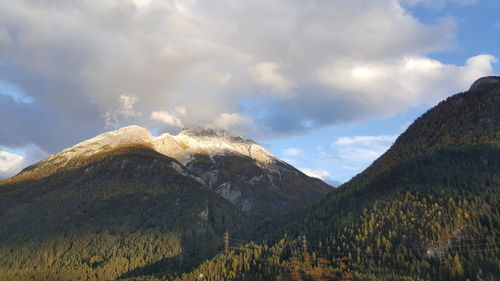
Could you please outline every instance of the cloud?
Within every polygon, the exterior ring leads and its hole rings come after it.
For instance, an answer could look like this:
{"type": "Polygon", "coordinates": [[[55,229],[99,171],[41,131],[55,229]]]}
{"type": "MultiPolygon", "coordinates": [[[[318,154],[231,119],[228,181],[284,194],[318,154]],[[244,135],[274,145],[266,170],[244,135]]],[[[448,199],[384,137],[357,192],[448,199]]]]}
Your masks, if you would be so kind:
{"type": "Polygon", "coordinates": [[[137,8],[142,9],[140,8],[145,8],[149,7],[149,6],[153,0],[132,0],[133,2],[137,7],[137,8]]]}
{"type": "Polygon", "coordinates": [[[325,182],[331,185],[332,186],[337,187],[343,184],[339,181],[332,179],[329,171],[320,169],[316,170],[307,168],[301,168],[300,171],[309,176],[312,177],[320,179],[325,182]]]}
{"type": "Polygon", "coordinates": [[[186,115],[186,111],[185,107],[176,107],[173,112],[163,111],[156,111],[152,112],[151,117],[150,117],[152,120],[161,122],[169,126],[178,127],[178,128],[182,128],[185,126],[182,122],[181,117],[186,115]]]}
{"type": "Polygon", "coordinates": [[[138,98],[134,96],[126,94],[121,94],[118,99],[119,101],[119,105],[118,109],[108,112],[106,112],[102,115],[105,120],[105,128],[115,128],[119,126],[121,119],[129,120],[131,118],[135,117],[139,117],[143,114],[134,110],[134,104],[138,103],[138,98]]]}
{"type": "Polygon", "coordinates": [[[328,171],[324,170],[316,170],[305,168],[301,168],[303,169],[300,169],[303,173],[311,177],[320,178],[318,179],[324,180],[329,178],[330,177],[330,173],[328,171]]]}
{"type": "Polygon", "coordinates": [[[456,46],[455,35],[456,23],[449,19],[433,24],[423,24],[396,0],[309,1],[277,0],[271,5],[266,0],[244,1],[216,0],[212,1],[140,0],[66,1],[59,0],[48,1],[19,0],[0,2],[0,81],[18,89],[22,96],[33,98],[31,103],[17,102],[12,95],[0,95],[0,145],[23,146],[34,143],[46,151],[55,152],[110,128],[134,123],[154,130],[163,129],[166,123],[190,127],[210,124],[235,130],[247,136],[262,138],[302,134],[312,130],[337,124],[393,115],[411,107],[434,102],[458,91],[466,89],[477,77],[491,74],[495,59],[487,54],[470,58],[464,65],[453,65],[429,58],[430,54],[446,51],[456,46]],[[171,109],[183,106],[189,114],[181,115],[171,109]]]}
{"type": "Polygon", "coordinates": [[[24,158],[22,156],[0,150],[0,178],[4,178],[11,175],[12,174],[19,171],[22,167],[23,162],[24,158]]]}
{"type": "Polygon", "coordinates": [[[35,145],[32,144],[25,147],[9,152],[7,148],[3,147],[4,148],[0,147],[0,179],[10,177],[16,174],[29,165],[34,163],[49,155],[47,153],[35,145]]]}
{"type": "Polygon", "coordinates": [[[0,81],[0,95],[4,95],[12,97],[15,101],[15,102],[28,103],[28,104],[33,102],[33,98],[25,96],[18,88],[10,84],[0,81]]]}
{"type": "Polygon", "coordinates": [[[140,113],[138,113],[134,111],[134,104],[136,104],[138,100],[138,98],[130,95],[121,94],[119,98],[121,106],[118,112],[121,115],[125,117],[131,117],[143,115],[140,113]]]}
{"type": "Polygon", "coordinates": [[[174,111],[178,116],[186,116],[186,112],[187,112],[185,107],[181,106],[179,106],[175,108],[174,111]]]}
{"type": "Polygon", "coordinates": [[[293,157],[298,156],[303,152],[300,149],[296,148],[288,148],[283,151],[283,155],[287,156],[291,156],[293,157]]]}
{"type": "Polygon", "coordinates": [[[422,57],[405,57],[400,59],[367,63],[361,63],[357,61],[346,61],[339,63],[333,63],[319,71],[319,77],[321,82],[334,91],[345,93],[342,97],[356,103],[359,107],[364,107],[381,115],[391,115],[409,105],[422,103],[433,104],[442,99],[446,93],[455,93],[468,88],[470,82],[485,73],[492,72],[492,64],[497,60],[491,55],[479,55],[469,59],[464,67],[446,65],[436,60],[422,57]]]}
{"type": "Polygon", "coordinates": [[[250,135],[254,136],[258,138],[263,138],[272,134],[271,129],[261,124],[256,123],[253,119],[247,116],[242,115],[238,113],[222,113],[216,118],[212,122],[208,123],[207,127],[211,127],[226,130],[231,132],[235,134],[244,135],[250,135]]]}
{"type": "Polygon", "coordinates": [[[136,104],[139,99],[137,97],[126,94],[123,94],[118,97],[118,103],[119,105],[117,109],[103,113],[102,116],[104,119],[104,128],[115,128],[119,127],[119,125],[123,123],[122,120],[129,120],[134,117],[138,117],[142,115],[142,113],[134,111],[134,104],[136,104]]]}
{"type": "MultiPolygon", "coordinates": [[[[370,136],[366,135],[364,136],[345,136],[336,138],[329,147],[317,146],[316,163],[320,163],[320,167],[334,166],[335,178],[343,181],[347,181],[355,174],[361,172],[386,151],[394,142],[398,135],[376,135],[370,136]]],[[[324,180],[335,186],[341,185],[338,181],[336,183],[331,180],[324,180]]]]}
{"type": "Polygon", "coordinates": [[[370,164],[387,150],[393,143],[397,137],[397,135],[381,135],[379,136],[364,136],[342,137],[338,138],[332,145],[332,147],[343,161],[346,166],[365,167],[370,164]]]}
{"type": "Polygon", "coordinates": [[[261,62],[250,68],[249,73],[250,76],[256,84],[267,87],[271,88],[278,96],[282,97],[286,97],[286,93],[292,88],[292,82],[287,79],[277,72],[281,66],[274,62],[261,62]]]}
{"type": "Polygon", "coordinates": [[[214,120],[213,124],[215,127],[227,130],[236,126],[244,126],[248,124],[252,124],[254,122],[249,118],[241,115],[237,113],[222,113],[214,120]]]}
{"type": "Polygon", "coordinates": [[[385,145],[385,144],[394,142],[397,136],[393,135],[382,135],[380,136],[365,136],[343,137],[339,137],[334,143],[334,145],[344,147],[353,146],[351,145],[368,146],[379,146],[380,144],[385,145]]]}
{"type": "Polygon", "coordinates": [[[477,0],[402,0],[403,3],[411,5],[423,5],[434,8],[442,8],[448,4],[453,4],[461,6],[466,6],[470,5],[475,4],[479,1],[477,0]]]}

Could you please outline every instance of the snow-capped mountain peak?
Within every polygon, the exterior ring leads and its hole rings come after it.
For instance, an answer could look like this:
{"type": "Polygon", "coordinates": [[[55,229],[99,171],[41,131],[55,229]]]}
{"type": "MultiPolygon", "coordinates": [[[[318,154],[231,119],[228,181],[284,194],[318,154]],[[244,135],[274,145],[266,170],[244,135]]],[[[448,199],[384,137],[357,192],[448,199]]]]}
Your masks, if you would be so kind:
{"type": "Polygon", "coordinates": [[[209,129],[203,129],[197,128],[184,130],[177,135],[173,136],[167,133],[155,138],[153,142],[156,150],[161,153],[174,158],[184,164],[190,161],[191,156],[197,154],[204,154],[210,157],[232,153],[247,156],[262,164],[270,162],[277,159],[272,154],[262,147],[251,140],[232,135],[226,131],[209,129]]]}
{"type": "Polygon", "coordinates": [[[148,146],[160,153],[173,158],[184,164],[190,162],[193,156],[198,154],[207,155],[211,158],[216,155],[235,154],[247,156],[255,160],[262,165],[277,160],[271,153],[251,140],[232,135],[228,132],[220,130],[202,128],[186,129],[175,135],[170,135],[168,132],[157,137],[152,136],[148,130],[140,126],[132,125],[102,134],[77,144],[45,159],[35,166],[27,168],[22,173],[30,173],[44,167],[56,165],[56,166],[63,167],[72,160],[81,157],[88,157],[101,152],[118,146],[138,144],[148,146]]]}
{"type": "Polygon", "coordinates": [[[138,171],[137,175],[142,175],[145,170],[153,172],[160,155],[153,154],[147,148],[172,158],[169,166],[183,176],[187,176],[212,190],[229,201],[247,215],[263,218],[273,217],[287,212],[329,191],[330,187],[321,181],[312,179],[291,166],[273,156],[270,152],[251,140],[233,135],[225,131],[199,128],[185,130],[176,135],[165,133],[155,138],[147,129],[137,126],[130,126],[99,135],[53,155],[23,170],[18,176],[14,177],[14,181],[49,177],[59,171],[66,171],[82,169],[82,179],[90,171],[99,170],[102,165],[110,165],[118,163],[115,167],[118,174],[129,162],[138,171]],[[132,160],[137,155],[154,160],[146,164],[132,160]],[[128,156],[125,160],[120,153],[128,156]]]}

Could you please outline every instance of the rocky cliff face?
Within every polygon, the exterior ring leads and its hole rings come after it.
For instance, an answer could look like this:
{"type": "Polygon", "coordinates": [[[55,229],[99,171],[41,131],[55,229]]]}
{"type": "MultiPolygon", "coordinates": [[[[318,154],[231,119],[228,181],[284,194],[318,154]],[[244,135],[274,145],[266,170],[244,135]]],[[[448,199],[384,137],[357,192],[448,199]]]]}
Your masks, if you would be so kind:
{"type": "Polygon", "coordinates": [[[211,157],[201,154],[193,155],[193,160],[187,163],[186,167],[192,172],[203,178],[204,182],[212,189],[235,205],[246,214],[258,218],[276,217],[299,207],[332,190],[330,186],[318,179],[312,178],[307,176],[293,167],[281,161],[277,160],[266,163],[261,163],[250,157],[241,154],[231,153],[233,154],[217,155],[211,157]]]}

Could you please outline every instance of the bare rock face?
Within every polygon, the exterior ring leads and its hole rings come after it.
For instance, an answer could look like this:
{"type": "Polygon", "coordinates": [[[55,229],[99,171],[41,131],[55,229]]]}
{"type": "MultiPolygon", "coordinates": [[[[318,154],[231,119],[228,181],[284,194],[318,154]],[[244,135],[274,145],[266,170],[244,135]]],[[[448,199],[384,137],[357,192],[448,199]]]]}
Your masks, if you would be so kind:
{"type": "Polygon", "coordinates": [[[500,76],[486,76],[488,77],[483,77],[475,81],[471,86],[469,90],[473,90],[479,87],[481,87],[485,85],[499,84],[500,82],[500,76]]]}
{"type": "Polygon", "coordinates": [[[332,187],[318,179],[309,177],[293,167],[278,159],[263,163],[244,154],[232,153],[227,153],[223,155],[212,155],[202,154],[192,155],[192,160],[186,163],[186,167],[193,173],[204,179],[205,183],[214,191],[231,202],[245,214],[250,217],[257,219],[271,218],[285,214],[315,199],[332,190],[332,187]]]}

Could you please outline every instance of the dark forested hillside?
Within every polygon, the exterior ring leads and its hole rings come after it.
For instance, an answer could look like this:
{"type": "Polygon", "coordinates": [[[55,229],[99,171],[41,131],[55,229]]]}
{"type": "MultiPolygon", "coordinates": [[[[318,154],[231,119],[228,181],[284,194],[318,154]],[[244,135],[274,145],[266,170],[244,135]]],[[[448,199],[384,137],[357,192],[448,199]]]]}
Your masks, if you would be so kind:
{"type": "Polygon", "coordinates": [[[190,259],[193,266],[198,259],[209,257],[220,249],[222,242],[220,238],[226,229],[238,229],[245,221],[244,216],[230,203],[216,194],[186,171],[179,170],[181,165],[175,160],[142,146],[123,146],[92,156],[77,168],[58,171],[48,177],[19,181],[14,179],[5,181],[0,185],[0,280],[113,280],[121,276],[131,276],[149,272],[157,266],[172,272],[188,268],[183,260],[190,259]]]}
{"type": "MultiPolygon", "coordinates": [[[[480,192],[481,182],[485,181],[489,185],[500,175],[499,170],[497,153],[500,146],[500,85],[488,85],[463,93],[452,96],[427,112],[416,120],[395,142],[391,148],[363,172],[315,204],[310,208],[336,208],[329,211],[318,212],[309,218],[308,211],[302,211],[307,218],[293,214],[293,228],[295,228],[297,219],[315,220],[318,215],[322,217],[321,221],[328,220],[328,215],[343,212],[359,212],[364,204],[368,204],[382,196],[386,196],[394,191],[407,190],[407,186],[448,186],[454,190],[470,190],[480,192]]],[[[308,229],[316,227],[317,223],[307,224],[308,229]]]]}
{"type": "MultiPolygon", "coordinates": [[[[182,276],[177,280],[196,280],[203,273],[207,280],[434,280],[480,280],[497,281],[500,276],[500,148],[486,145],[465,149],[440,150],[405,163],[380,176],[363,191],[351,192],[341,191],[323,201],[308,207],[281,220],[267,224],[257,233],[268,238],[256,244],[250,243],[242,245],[205,263],[193,273],[182,276]],[[302,234],[306,236],[307,252],[304,251],[302,234]]],[[[235,245],[240,245],[239,240],[234,240],[235,245]]]]}

